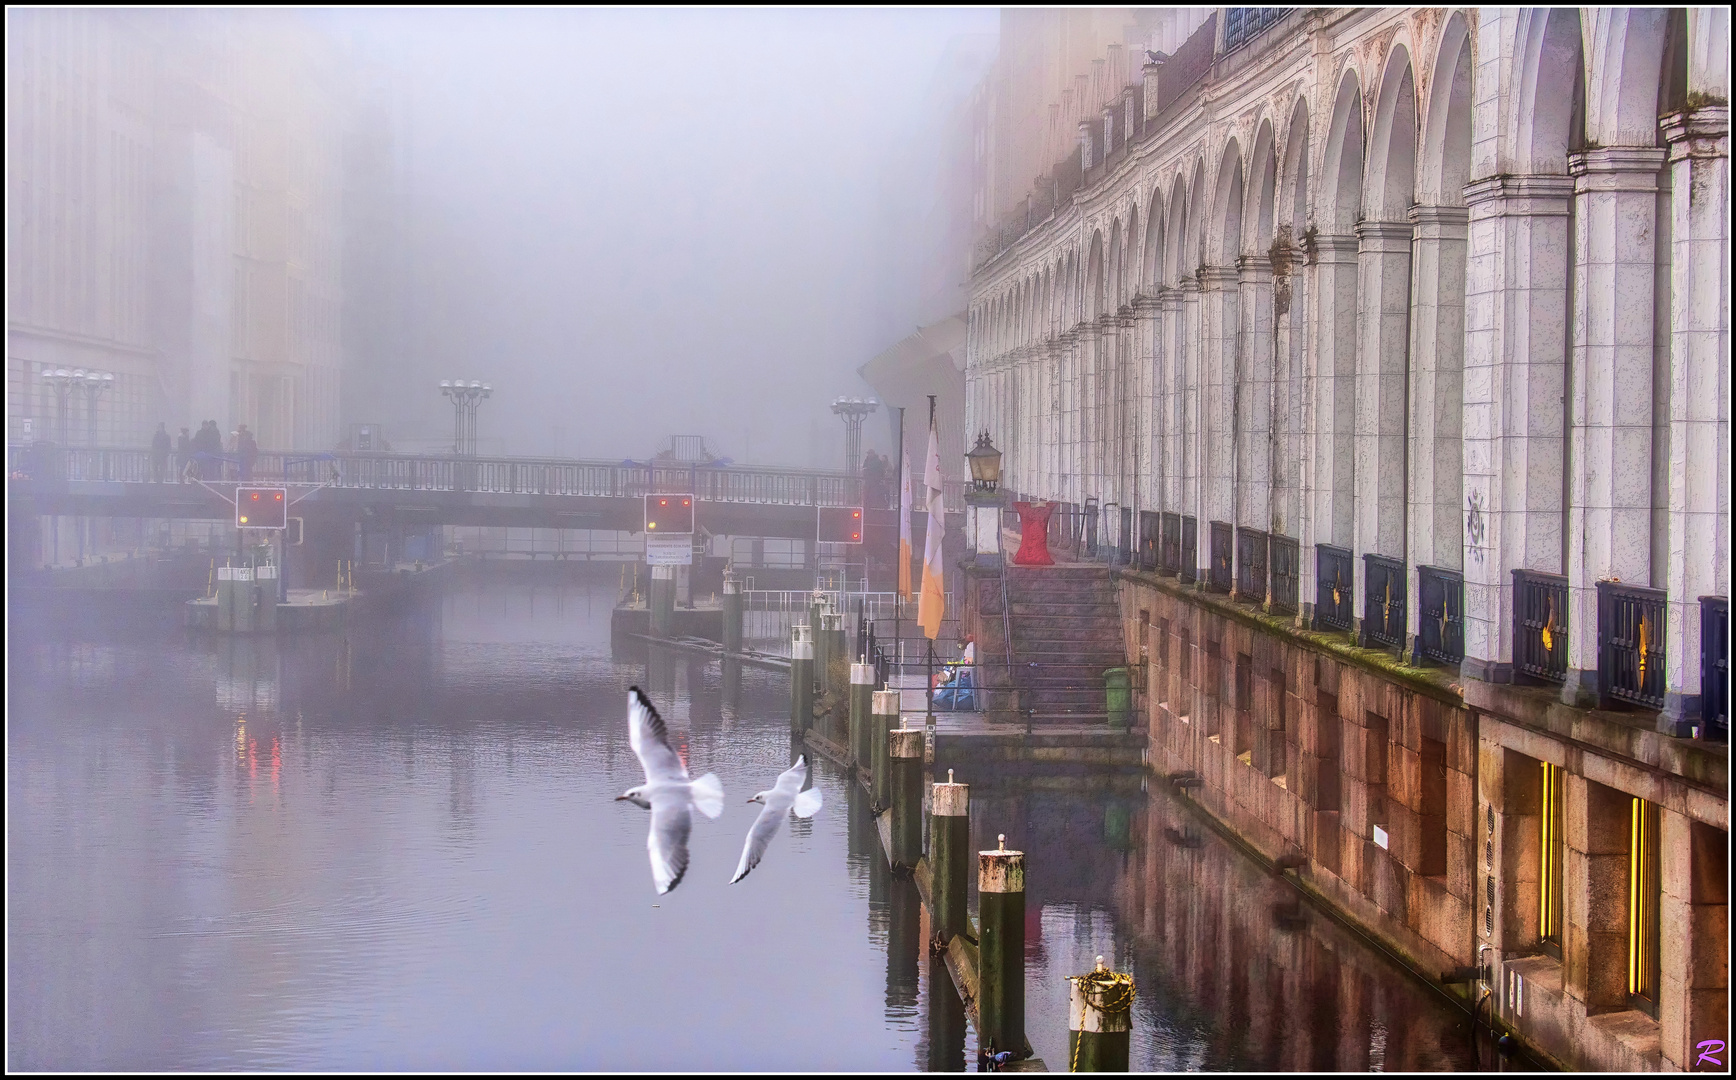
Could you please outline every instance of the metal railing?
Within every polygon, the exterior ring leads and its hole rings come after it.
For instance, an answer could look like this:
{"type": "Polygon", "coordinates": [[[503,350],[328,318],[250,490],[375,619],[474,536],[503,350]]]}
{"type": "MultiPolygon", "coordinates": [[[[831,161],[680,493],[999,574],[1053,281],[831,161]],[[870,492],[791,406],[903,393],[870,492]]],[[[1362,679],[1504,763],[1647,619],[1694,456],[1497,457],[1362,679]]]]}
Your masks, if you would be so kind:
{"type": "MultiPolygon", "coordinates": [[[[692,493],[700,501],[786,505],[848,506],[860,504],[860,479],[848,473],[729,465],[633,463],[560,459],[262,451],[246,462],[237,454],[170,455],[165,472],[168,483],[178,481],[189,471],[207,481],[270,483],[328,483],[340,488],[633,498],[660,492],[692,493]]],[[[155,483],[159,470],[149,450],[125,448],[69,448],[38,445],[8,447],[8,471],[10,476],[49,481],[155,483]]],[[[949,481],[946,486],[947,505],[959,506],[963,484],[949,481]]]]}
{"type": "Polygon", "coordinates": [[[1119,515],[1119,532],[1117,538],[1117,565],[1128,565],[1132,563],[1136,550],[1136,543],[1134,527],[1135,519],[1133,508],[1122,506],[1119,515]]]}
{"type": "Polygon", "coordinates": [[[1269,540],[1269,534],[1264,531],[1245,527],[1238,527],[1236,533],[1236,599],[1261,604],[1266,600],[1269,540]]]}
{"type": "Polygon", "coordinates": [[[1517,676],[1560,684],[1565,681],[1568,661],[1568,633],[1569,623],[1568,582],[1564,576],[1514,568],[1512,572],[1513,588],[1513,667],[1517,676]]]}
{"type": "Polygon", "coordinates": [[[1464,658],[1463,596],[1464,592],[1463,575],[1456,571],[1419,564],[1419,621],[1415,647],[1416,659],[1426,658],[1450,665],[1458,665],[1464,658]]]}
{"type": "Polygon", "coordinates": [[[1316,575],[1317,591],[1314,621],[1314,629],[1353,630],[1353,553],[1348,549],[1324,543],[1316,543],[1317,569],[1316,575]]]}
{"type": "Polygon", "coordinates": [[[1233,585],[1234,529],[1230,524],[1218,521],[1210,521],[1209,526],[1210,561],[1208,567],[1207,586],[1209,590],[1229,593],[1233,585]]]}
{"type": "Polygon", "coordinates": [[[1718,741],[1728,741],[1728,605],[1726,596],[1699,596],[1701,625],[1701,738],[1718,741]]]}
{"type": "Polygon", "coordinates": [[[1227,52],[1250,40],[1288,14],[1290,9],[1282,8],[1225,8],[1225,34],[1223,51],[1227,52]]]}
{"type": "Polygon", "coordinates": [[[1365,586],[1363,628],[1364,645],[1383,645],[1402,648],[1405,642],[1407,607],[1407,578],[1405,565],[1402,561],[1372,553],[1365,553],[1365,586]]]}
{"type": "Polygon", "coordinates": [[[1182,540],[1181,515],[1171,512],[1162,512],[1162,531],[1160,573],[1166,576],[1178,576],[1181,572],[1182,540]]]}
{"type": "Polygon", "coordinates": [[[1191,516],[1183,516],[1181,522],[1180,581],[1191,583],[1197,579],[1197,520],[1191,516]]]}
{"type": "Polygon", "coordinates": [[[1300,568],[1299,541],[1294,538],[1274,533],[1269,536],[1270,582],[1269,607],[1272,611],[1293,613],[1298,612],[1300,568]]]}
{"type": "Polygon", "coordinates": [[[1598,682],[1601,693],[1609,698],[1649,708],[1661,708],[1664,702],[1665,669],[1665,591],[1611,581],[1597,582],[1598,614],[1598,682]]]}
{"type": "Polygon", "coordinates": [[[1141,511],[1139,515],[1140,521],[1139,529],[1140,539],[1139,569],[1148,572],[1157,571],[1160,565],[1161,531],[1162,514],[1152,511],[1141,511]]]}

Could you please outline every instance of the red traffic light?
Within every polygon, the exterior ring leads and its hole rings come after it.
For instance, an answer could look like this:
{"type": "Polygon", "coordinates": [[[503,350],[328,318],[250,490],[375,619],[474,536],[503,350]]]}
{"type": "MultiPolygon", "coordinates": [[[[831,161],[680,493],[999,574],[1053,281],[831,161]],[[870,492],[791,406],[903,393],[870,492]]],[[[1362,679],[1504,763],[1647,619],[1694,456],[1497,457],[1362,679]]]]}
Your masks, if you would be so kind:
{"type": "Polygon", "coordinates": [[[816,539],[821,542],[856,544],[862,543],[862,532],[863,510],[859,507],[819,507],[818,514],[816,539]]]}
{"type": "Polygon", "coordinates": [[[693,499],[692,495],[646,495],[644,508],[646,532],[689,534],[695,532],[693,499]]]}
{"type": "Polygon", "coordinates": [[[273,488],[238,487],[236,491],[236,527],[255,529],[283,529],[287,527],[287,511],[286,488],[273,488]]]}

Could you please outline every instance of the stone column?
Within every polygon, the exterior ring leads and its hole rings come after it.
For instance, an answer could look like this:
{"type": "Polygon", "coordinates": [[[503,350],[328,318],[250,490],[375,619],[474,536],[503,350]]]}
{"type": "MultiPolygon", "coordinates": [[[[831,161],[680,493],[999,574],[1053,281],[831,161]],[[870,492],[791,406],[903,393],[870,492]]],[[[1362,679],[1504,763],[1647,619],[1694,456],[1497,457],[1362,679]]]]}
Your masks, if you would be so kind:
{"type": "Polygon", "coordinates": [[[1665,123],[1672,174],[1670,415],[1666,643],[1666,700],[1659,727],[1680,736],[1699,718],[1700,662],[1700,594],[1729,595],[1730,506],[1729,379],[1730,252],[1729,248],[1728,106],[1704,106],[1690,113],[1677,113],[1665,123]]]}
{"type": "Polygon", "coordinates": [[[1356,226],[1359,254],[1354,503],[1355,607],[1360,615],[1367,595],[1362,554],[1374,553],[1397,559],[1404,559],[1405,475],[1410,279],[1412,228],[1410,223],[1364,221],[1356,226]]]}
{"type": "MultiPolygon", "coordinates": [[[[1207,535],[1204,500],[1203,415],[1202,411],[1200,290],[1197,277],[1190,275],[1181,282],[1182,302],[1181,324],[1178,336],[1178,358],[1182,373],[1179,385],[1181,399],[1179,406],[1182,417],[1183,502],[1179,512],[1196,517],[1199,535],[1207,535]]],[[[1196,543],[1196,582],[1205,579],[1201,572],[1209,558],[1209,544],[1196,543]]]]}
{"type": "Polygon", "coordinates": [[[1267,531],[1272,527],[1269,496],[1273,471],[1273,419],[1275,362],[1273,324],[1273,278],[1269,259],[1263,255],[1245,256],[1238,260],[1242,349],[1234,386],[1237,440],[1237,502],[1235,523],[1267,531]]]}
{"type": "MultiPolygon", "coordinates": [[[[1285,415],[1294,459],[1287,463],[1296,489],[1294,497],[1284,501],[1295,507],[1295,519],[1289,530],[1298,540],[1299,580],[1297,626],[1312,625],[1315,590],[1315,462],[1317,458],[1316,404],[1315,396],[1317,389],[1318,249],[1304,237],[1298,241],[1275,248],[1275,257],[1289,262],[1287,279],[1275,261],[1275,305],[1280,311],[1280,334],[1289,336],[1289,404],[1285,415]],[[1288,297],[1283,285],[1288,281],[1288,297]]],[[[1279,226],[1280,240],[1290,239],[1288,227],[1279,226]]]]}
{"type": "MultiPolygon", "coordinates": [[[[1411,564],[1461,570],[1463,562],[1460,499],[1463,485],[1461,462],[1462,445],[1465,247],[1469,211],[1459,206],[1415,206],[1409,212],[1415,229],[1411,329],[1409,508],[1406,547],[1411,564]]],[[[1407,631],[1416,634],[1418,603],[1411,603],[1407,631]]]]}
{"type": "Polygon", "coordinates": [[[1510,572],[1515,568],[1562,574],[1566,365],[1572,180],[1564,175],[1496,176],[1467,185],[1468,234],[1466,274],[1462,438],[1463,493],[1456,509],[1464,515],[1465,675],[1494,683],[1511,681],[1513,595],[1510,572]]]}
{"type": "Polygon", "coordinates": [[[1098,324],[1092,321],[1081,324],[1077,330],[1079,367],[1074,383],[1077,389],[1075,449],[1075,481],[1078,493],[1078,501],[1082,503],[1086,495],[1100,494],[1098,462],[1095,450],[1100,422],[1098,411],[1098,386],[1101,375],[1102,339],[1098,324]]]}
{"type": "Polygon", "coordinates": [[[1135,359],[1140,375],[1140,422],[1137,434],[1142,463],[1142,488],[1139,501],[1142,510],[1160,509],[1164,506],[1163,463],[1163,442],[1166,432],[1161,404],[1163,400],[1162,352],[1163,314],[1161,301],[1154,295],[1142,295],[1135,300],[1134,308],[1139,327],[1139,348],[1135,359]]]}
{"type": "MultiPolygon", "coordinates": [[[[1352,547],[1355,541],[1353,498],[1355,490],[1356,342],[1358,266],[1356,237],[1342,235],[1318,235],[1314,238],[1315,276],[1318,283],[1315,320],[1317,358],[1312,377],[1314,410],[1315,454],[1313,465],[1313,542],[1352,547]]],[[[1313,565],[1314,551],[1303,552],[1303,563],[1313,565]]]]}
{"type": "Polygon", "coordinates": [[[1666,152],[1651,147],[1611,147],[1570,156],[1576,203],[1571,373],[1570,488],[1567,569],[1569,584],[1569,668],[1562,701],[1591,708],[1598,702],[1596,582],[1614,577],[1631,584],[1650,583],[1652,403],[1654,345],[1655,239],[1658,173],[1666,152]]]}
{"type": "Polygon", "coordinates": [[[1200,565],[1209,566],[1209,520],[1232,521],[1235,513],[1236,483],[1232,411],[1237,363],[1237,331],[1239,327],[1239,286],[1236,271],[1228,267],[1202,267],[1199,273],[1201,324],[1200,396],[1202,400],[1202,440],[1205,483],[1199,526],[1200,565]]]}
{"type": "Polygon", "coordinates": [[[1183,486],[1184,434],[1182,385],[1184,376],[1182,361],[1183,294],[1180,288],[1167,288],[1159,295],[1163,312],[1160,327],[1161,345],[1159,363],[1160,403],[1164,431],[1163,466],[1163,511],[1181,513],[1186,505],[1183,486]]]}

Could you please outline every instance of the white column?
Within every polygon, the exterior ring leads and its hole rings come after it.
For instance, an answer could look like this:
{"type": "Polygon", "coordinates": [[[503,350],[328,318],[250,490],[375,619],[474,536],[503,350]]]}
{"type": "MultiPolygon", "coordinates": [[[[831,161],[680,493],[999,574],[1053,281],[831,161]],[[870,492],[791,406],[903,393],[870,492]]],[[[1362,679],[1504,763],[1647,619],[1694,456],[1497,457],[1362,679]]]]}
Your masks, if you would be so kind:
{"type": "Polygon", "coordinates": [[[1647,147],[1615,147],[1590,150],[1570,157],[1576,199],[1574,291],[1569,478],[1571,494],[1567,551],[1570,608],[1568,678],[1562,701],[1590,708],[1598,702],[1596,582],[1614,577],[1631,584],[1650,583],[1652,400],[1657,185],[1665,150],[1647,147]]]}
{"type": "MultiPolygon", "coordinates": [[[[1319,235],[1314,238],[1316,280],[1318,284],[1315,320],[1317,361],[1313,373],[1315,414],[1314,505],[1314,542],[1352,548],[1355,541],[1353,501],[1355,491],[1356,353],[1358,267],[1356,238],[1343,235],[1319,235]]],[[[1314,552],[1304,552],[1304,562],[1313,563],[1314,552]]]]}
{"type": "Polygon", "coordinates": [[[1142,295],[1134,302],[1138,327],[1136,364],[1140,373],[1139,422],[1137,432],[1141,465],[1140,509],[1149,511],[1163,508],[1163,443],[1165,427],[1161,406],[1163,392],[1161,358],[1163,326],[1161,301],[1155,296],[1142,295]]]}
{"type": "Polygon", "coordinates": [[[1659,728],[1680,736],[1699,718],[1700,668],[1700,595],[1729,595],[1730,507],[1729,370],[1730,288],[1728,137],[1728,106],[1704,106],[1688,114],[1677,114],[1666,123],[1672,179],[1670,470],[1667,572],[1666,700],[1659,728]]]}
{"type": "Polygon", "coordinates": [[[1273,280],[1269,258],[1264,254],[1243,257],[1238,262],[1241,298],[1239,306],[1242,332],[1241,362],[1233,388],[1237,417],[1236,425],[1238,449],[1236,523],[1265,531],[1272,529],[1269,495],[1273,466],[1273,421],[1274,387],[1273,280]]]}
{"type": "MultiPolygon", "coordinates": [[[[1201,358],[1201,313],[1200,290],[1197,278],[1190,276],[1182,280],[1182,326],[1180,336],[1180,352],[1183,369],[1181,385],[1183,424],[1183,484],[1184,502],[1182,513],[1196,519],[1196,537],[1208,534],[1205,502],[1201,358]]],[[[1196,540],[1195,581],[1204,579],[1202,571],[1209,556],[1208,544],[1196,540]]]]}
{"type": "Polygon", "coordinates": [[[1239,286],[1235,269],[1227,267],[1203,267],[1200,272],[1201,348],[1201,376],[1203,459],[1205,470],[1205,486],[1199,529],[1202,565],[1209,565],[1209,520],[1231,522],[1235,513],[1236,485],[1232,404],[1235,388],[1237,333],[1239,326],[1239,286]]]}
{"type": "Polygon", "coordinates": [[[1497,176],[1466,186],[1468,221],[1463,399],[1463,494],[1457,510],[1464,515],[1465,647],[1464,675],[1502,683],[1512,680],[1513,569],[1563,574],[1568,296],[1572,180],[1565,175],[1497,176]]]}
{"type": "Polygon", "coordinates": [[[1293,518],[1280,523],[1280,530],[1298,539],[1298,626],[1311,626],[1315,594],[1314,463],[1317,457],[1314,396],[1316,391],[1317,335],[1311,331],[1319,322],[1317,252],[1312,245],[1298,246],[1288,227],[1280,225],[1279,232],[1283,244],[1276,251],[1274,296],[1281,334],[1289,339],[1284,354],[1289,361],[1287,402],[1284,413],[1287,435],[1286,485],[1294,485],[1278,505],[1294,508],[1293,518]]]}
{"type": "Polygon", "coordinates": [[[1161,346],[1159,359],[1160,411],[1163,418],[1163,511],[1175,513],[1186,513],[1183,489],[1183,454],[1184,424],[1182,410],[1182,338],[1183,310],[1182,291],[1178,288],[1166,288],[1159,296],[1162,312],[1160,334],[1161,346]]]}
{"type": "MultiPolygon", "coordinates": [[[[1464,335],[1464,284],[1468,210],[1459,206],[1415,206],[1410,212],[1415,228],[1411,325],[1410,470],[1407,550],[1411,564],[1460,570],[1463,563],[1461,516],[1464,335]]],[[[1415,634],[1417,605],[1411,604],[1410,633],[1415,634]]]]}
{"type": "Polygon", "coordinates": [[[1364,221],[1355,227],[1359,245],[1358,327],[1356,392],[1354,531],[1355,605],[1359,617],[1367,594],[1362,556],[1368,552],[1404,560],[1406,381],[1408,363],[1411,224],[1364,221]]]}

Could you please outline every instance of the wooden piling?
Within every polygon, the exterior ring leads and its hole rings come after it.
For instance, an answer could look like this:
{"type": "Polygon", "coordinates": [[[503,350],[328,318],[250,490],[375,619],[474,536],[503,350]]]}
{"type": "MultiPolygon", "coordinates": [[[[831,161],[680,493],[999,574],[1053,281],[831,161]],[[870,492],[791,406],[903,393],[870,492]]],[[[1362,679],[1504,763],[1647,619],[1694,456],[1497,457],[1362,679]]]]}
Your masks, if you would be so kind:
{"type": "Polygon", "coordinates": [[[849,702],[848,726],[842,741],[851,754],[850,766],[863,764],[861,749],[866,744],[863,738],[871,715],[874,677],[873,665],[865,663],[852,663],[851,668],[851,680],[849,702]]]}
{"type": "Polygon", "coordinates": [[[814,653],[809,626],[795,625],[792,629],[791,658],[791,732],[797,734],[804,733],[812,727],[814,692],[812,670],[814,663],[814,653]]]}
{"type": "Polygon", "coordinates": [[[934,783],[932,789],[928,860],[932,871],[932,899],[935,936],[942,945],[967,929],[966,899],[970,866],[969,841],[969,785],[954,782],[949,768],[947,781],[934,783]]]}
{"type": "Polygon", "coordinates": [[[649,609],[650,635],[656,638],[667,638],[672,637],[674,603],[676,587],[675,566],[651,566],[651,577],[648,604],[649,609]]]}
{"type": "Polygon", "coordinates": [[[895,690],[874,692],[870,720],[870,742],[868,758],[872,772],[871,805],[877,812],[890,806],[889,738],[891,730],[899,726],[899,692],[895,690]]]}
{"type": "Polygon", "coordinates": [[[1024,1020],[1025,876],[1024,852],[1006,850],[1004,833],[996,850],[978,852],[979,901],[979,1051],[985,1053],[1010,1051],[1023,1058],[1026,1046],[1024,1020]]]}
{"type": "Polygon", "coordinates": [[[739,654],[742,649],[744,598],[740,590],[739,583],[733,580],[726,580],[723,587],[722,600],[722,641],[723,649],[726,654],[739,654]]]}
{"type": "Polygon", "coordinates": [[[814,662],[810,677],[816,694],[824,692],[827,667],[827,658],[825,654],[826,639],[823,633],[823,618],[824,608],[821,597],[816,594],[810,607],[810,640],[812,644],[814,662]]]}
{"type": "Polygon", "coordinates": [[[842,690],[843,688],[830,686],[831,674],[831,666],[834,660],[849,657],[847,638],[843,623],[843,613],[829,612],[822,615],[822,623],[826,644],[825,651],[827,659],[827,689],[842,690]]]}
{"type": "Polygon", "coordinates": [[[896,868],[913,869],[922,856],[922,807],[921,796],[923,757],[923,729],[900,728],[891,732],[889,741],[891,804],[891,862],[896,868]]]}
{"type": "Polygon", "coordinates": [[[1130,1059],[1131,1007],[1134,989],[1130,975],[1105,968],[1102,956],[1097,956],[1095,970],[1089,974],[1070,977],[1069,1034],[1070,1072],[1128,1072],[1130,1059]]]}

